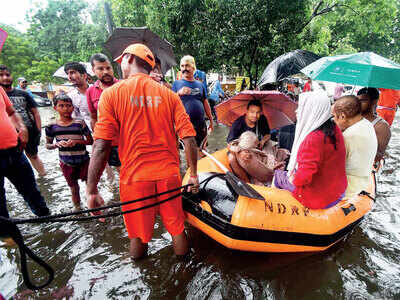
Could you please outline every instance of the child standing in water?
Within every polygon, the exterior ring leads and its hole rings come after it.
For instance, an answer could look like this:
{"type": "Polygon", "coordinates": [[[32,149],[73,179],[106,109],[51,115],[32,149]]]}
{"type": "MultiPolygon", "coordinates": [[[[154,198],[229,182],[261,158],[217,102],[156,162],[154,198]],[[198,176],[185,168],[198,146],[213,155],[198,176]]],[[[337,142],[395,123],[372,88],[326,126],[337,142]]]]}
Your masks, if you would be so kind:
{"type": "Polygon", "coordinates": [[[76,209],[80,209],[80,197],[78,179],[86,182],[87,178],[89,162],[89,156],[85,146],[93,144],[93,139],[89,129],[84,121],[80,119],[76,119],[71,116],[74,110],[71,98],[64,94],[60,94],[54,98],[53,102],[55,110],[59,113],[59,118],[56,122],[49,125],[45,128],[46,136],[46,148],[50,150],[59,149],[60,166],[63,174],[71,190],[72,196],[72,200],[76,209]],[[53,144],[54,139],[57,141],[53,144]]]}

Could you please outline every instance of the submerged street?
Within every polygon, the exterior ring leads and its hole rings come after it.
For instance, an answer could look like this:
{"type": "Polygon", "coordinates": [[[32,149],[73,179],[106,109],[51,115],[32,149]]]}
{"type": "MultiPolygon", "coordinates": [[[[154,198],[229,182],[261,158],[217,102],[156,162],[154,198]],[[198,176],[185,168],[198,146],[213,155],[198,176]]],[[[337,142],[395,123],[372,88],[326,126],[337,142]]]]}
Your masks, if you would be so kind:
{"type": "MultiPolygon", "coordinates": [[[[149,257],[134,262],[129,255],[129,240],[121,217],[109,219],[104,224],[97,221],[32,225],[27,224],[19,226],[27,245],[55,269],[55,278],[49,287],[35,293],[25,289],[20,271],[18,248],[0,244],[0,258],[1,264],[0,289],[6,298],[23,299],[61,299],[67,297],[71,299],[186,299],[340,299],[392,299],[400,295],[400,272],[398,266],[398,254],[400,250],[400,237],[399,214],[400,200],[396,192],[400,183],[400,120],[398,114],[394,123],[385,166],[378,176],[378,190],[377,201],[374,208],[348,238],[324,253],[314,254],[266,254],[231,251],[218,244],[196,229],[188,228],[192,248],[190,256],[183,260],[175,257],[169,235],[158,221],[155,227],[153,240],[149,243],[149,257]]],[[[43,130],[39,153],[49,174],[37,181],[52,213],[69,212],[72,208],[70,192],[59,168],[57,151],[49,151],[44,148],[43,130]]],[[[16,218],[29,218],[34,217],[21,197],[7,180],[6,187],[10,216],[16,218]]],[[[219,124],[210,137],[208,149],[211,153],[225,146],[227,127],[219,124]]],[[[116,182],[110,186],[104,175],[99,186],[107,203],[120,201],[116,182]]],[[[44,271],[34,264],[31,268],[33,278],[42,282],[46,279],[44,271]]],[[[45,125],[54,115],[53,108],[39,108],[45,125]]],[[[81,198],[84,199],[85,187],[81,185],[81,198]]]]}

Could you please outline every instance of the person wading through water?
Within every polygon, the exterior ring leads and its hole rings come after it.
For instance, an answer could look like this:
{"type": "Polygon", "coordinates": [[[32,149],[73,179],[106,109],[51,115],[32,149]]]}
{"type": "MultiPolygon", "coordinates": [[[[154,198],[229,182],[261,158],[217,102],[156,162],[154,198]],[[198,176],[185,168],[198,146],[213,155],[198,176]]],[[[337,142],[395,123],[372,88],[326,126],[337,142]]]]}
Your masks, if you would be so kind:
{"type": "MultiPolygon", "coordinates": [[[[195,138],[196,133],[179,97],[170,90],[153,80],[149,75],[155,64],[153,53],[143,44],[132,44],[125,49],[121,56],[115,60],[121,64],[124,80],[117,83],[102,92],[98,108],[98,120],[96,124],[94,135],[93,157],[90,163],[87,188],[88,206],[92,208],[103,205],[104,201],[98,193],[97,186],[108,157],[114,137],[119,134],[119,150],[121,163],[120,182],[120,198],[123,202],[164,192],[181,186],[178,152],[176,142],[176,134],[184,141],[187,161],[190,168],[190,177],[188,183],[193,185],[190,190],[197,193],[199,185],[197,174],[197,150],[195,138]]],[[[155,216],[159,213],[167,231],[171,234],[175,255],[185,255],[189,249],[184,229],[184,222],[185,218],[182,207],[181,197],[177,197],[173,200],[160,205],[124,215],[124,219],[130,242],[130,253],[133,258],[139,258],[147,254],[148,243],[152,238],[155,220],[155,216]]],[[[123,206],[123,211],[139,208],[168,198],[176,194],[176,192],[123,206]]]]}

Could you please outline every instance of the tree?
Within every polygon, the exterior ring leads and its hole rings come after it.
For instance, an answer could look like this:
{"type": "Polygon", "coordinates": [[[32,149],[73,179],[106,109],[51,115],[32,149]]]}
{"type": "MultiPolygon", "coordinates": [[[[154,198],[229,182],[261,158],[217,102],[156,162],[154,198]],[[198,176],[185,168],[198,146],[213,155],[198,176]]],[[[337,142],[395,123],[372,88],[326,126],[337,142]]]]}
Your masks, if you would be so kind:
{"type": "Polygon", "coordinates": [[[31,66],[31,61],[35,54],[31,46],[31,43],[26,35],[22,33],[10,26],[2,24],[0,24],[1,28],[8,32],[8,36],[2,50],[0,54],[0,64],[3,64],[11,68],[13,77],[15,83],[17,78],[23,76],[27,76],[26,72],[31,66]]]}
{"type": "Polygon", "coordinates": [[[90,9],[85,1],[71,0],[66,1],[60,0],[49,0],[46,6],[39,7],[36,11],[32,11],[28,17],[30,24],[28,34],[32,42],[32,47],[35,54],[35,58],[32,62],[32,69],[30,73],[35,79],[46,83],[54,80],[52,74],[61,66],[69,61],[87,61],[92,54],[97,52],[101,52],[103,44],[106,39],[105,21],[101,10],[99,4],[90,9]],[[98,23],[89,23],[90,18],[98,23]]]}
{"type": "MultiPolygon", "coordinates": [[[[144,12],[147,26],[161,36],[168,39],[175,47],[175,53],[178,57],[190,53],[195,57],[199,67],[206,71],[220,69],[224,66],[231,66],[237,69],[241,74],[245,74],[256,80],[262,66],[280,54],[301,47],[302,43],[297,34],[315,17],[329,12],[332,8],[321,4],[312,9],[313,2],[300,0],[291,1],[237,0],[150,0],[140,6],[129,6],[130,0],[113,0],[114,15],[129,14],[132,18],[119,25],[132,26],[140,23],[144,12]],[[126,7],[133,9],[126,13],[126,7]],[[124,11],[119,9],[124,7],[124,11]]],[[[121,21],[120,17],[117,21],[121,21]]]]}
{"type": "Polygon", "coordinates": [[[113,15],[114,21],[118,26],[125,27],[142,27],[147,25],[147,20],[146,5],[148,1],[144,0],[138,0],[122,1],[116,0],[118,1],[112,1],[112,7],[113,11],[118,12],[113,15]]]}
{"type": "Polygon", "coordinates": [[[286,52],[299,48],[313,51],[321,55],[328,55],[361,51],[373,51],[390,58],[399,57],[400,45],[397,41],[400,35],[400,17],[399,2],[395,0],[301,0],[287,1],[273,0],[269,1],[255,0],[150,0],[146,1],[136,0],[112,0],[115,19],[118,26],[141,26],[145,24],[162,37],[166,38],[175,46],[174,50],[177,57],[190,53],[196,58],[197,65],[205,71],[216,70],[229,66],[242,74],[248,75],[256,80],[260,71],[274,58],[286,52]]]}
{"type": "Polygon", "coordinates": [[[344,54],[365,51],[372,51],[378,54],[395,60],[400,51],[400,45],[394,41],[399,37],[398,33],[400,22],[399,16],[400,12],[400,3],[394,0],[377,0],[373,1],[363,0],[344,0],[339,2],[330,13],[323,17],[314,19],[302,34],[302,38],[306,47],[316,51],[323,55],[344,54]]]}
{"type": "MultiPolygon", "coordinates": [[[[71,0],[66,1],[60,0],[49,0],[46,7],[40,7],[36,12],[32,12],[29,17],[30,25],[28,32],[34,43],[33,46],[35,51],[39,57],[46,56],[52,59],[56,60],[60,59],[64,62],[70,60],[81,60],[86,61],[91,54],[102,50],[102,46],[106,38],[106,31],[102,24],[89,24],[89,20],[90,10],[88,10],[88,5],[85,1],[71,0]]],[[[93,9],[98,12],[98,6],[93,9]]]]}
{"type": "MultiPolygon", "coordinates": [[[[156,33],[173,44],[176,58],[189,54],[194,55],[198,67],[205,71],[226,70],[249,76],[255,81],[268,63],[281,54],[299,48],[309,50],[321,55],[341,54],[362,51],[373,51],[379,54],[396,60],[400,60],[400,3],[396,0],[298,0],[289,1],[273,0],[268,1],[262,0],[109,0],[112,5],[114,21],[117,26],[147,26],[156,33]]],[[[35,78],[45,81],[50,81],[54,66],[60,66],[69,60],[87,61],[91,54],[102,51],[102,47],[107,37],[105,16],[103,8],[104,0],[89,8],[87,2],[76,0],[48,0],[47,4],[30,13],[28,18],[31,24],[28,34],[12,33],[8,39],[0,60],[16,66],[17,74],[24,73],[30,68],[29,74],[35,78]],[[7,43],[13,46],[7,48],[7,43]]]]}
{"type": "Polygon", "coordinates": [[[60,60],[54,60],[48,57],[43,57],[39,60],[33,60],[32,63],[31,67],[27,70],[26,75],[27,77],[39,82],[43,84],[47,84],[53,82],[60,82],[61,80],[53,77],[54,72],[59,68],[62,64],[60,60]]]}

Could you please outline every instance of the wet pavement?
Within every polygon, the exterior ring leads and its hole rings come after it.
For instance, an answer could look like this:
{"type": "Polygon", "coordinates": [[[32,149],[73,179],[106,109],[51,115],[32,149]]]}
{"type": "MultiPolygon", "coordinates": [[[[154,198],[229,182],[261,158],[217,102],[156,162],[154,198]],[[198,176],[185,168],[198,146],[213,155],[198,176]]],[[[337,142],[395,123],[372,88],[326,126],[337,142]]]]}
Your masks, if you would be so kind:
{"type": "MultiPolygon", "coordinates": [[[[174,256],[170,238],[158,220],[155,228],[153,240],[149,244],[149,257],[135,262],[128,256],[129,242],[121,216],[110,220],[104,224],[96,221],[46,224],[27,224],[19,226],[28,246],[55,269],[55,278],[50,286],[37,292],[30,291],[24,286],[20,270],[20,261],[18,249],[0,243],[0,291],[6,298],[23,299],[242,299],[400,299],[400,270],[399,266],[400,242],[399,207],[400,159],[400,122],[399,114],[392,127],[392,137],[388,150],[389,156],[378,178],[378,191],[377,202],[372,211],[347,239],[326,252],[317,254],[265,254],[231,251],[218,244],[194,228],[187,228],[192,242],[192,252],[186,259],[179,259],[174,256]]],[[[39,153],[49,174],[38,180],[39,187],[53,213],[72,211],[73,207],[69,189],[60,171],[57,151],[45,150],[43,137],[39,153]]],[[[11,217],[28,218],[33,216],[10,182],[5,182],[9,209],[11,217]]],[[[224,147],[228,128],[218,125],[209,139],[209,153],[224,147]]],[[[107,202],[119,201],[117,183],[111,184],[102,177],[100,191],[107,202]]],[[[46,278],[43,270],[33,264],[31,269],[34,279],[41,282],[46,278]]],[[[51,108],[40,108],[42,118],[48,121],[55,116],[51,108]]],[[[82,183],[81,196],[83,200],[85,187],[82,183]]]]}

